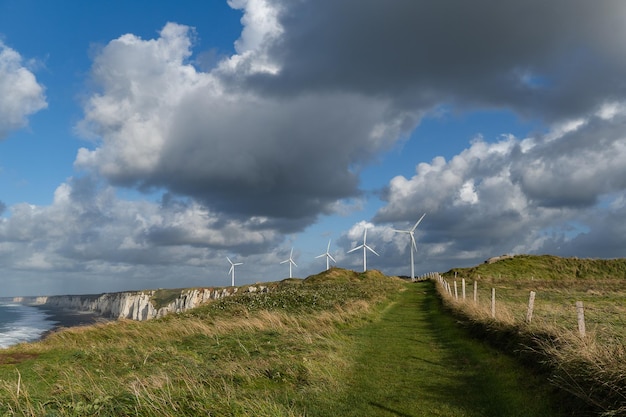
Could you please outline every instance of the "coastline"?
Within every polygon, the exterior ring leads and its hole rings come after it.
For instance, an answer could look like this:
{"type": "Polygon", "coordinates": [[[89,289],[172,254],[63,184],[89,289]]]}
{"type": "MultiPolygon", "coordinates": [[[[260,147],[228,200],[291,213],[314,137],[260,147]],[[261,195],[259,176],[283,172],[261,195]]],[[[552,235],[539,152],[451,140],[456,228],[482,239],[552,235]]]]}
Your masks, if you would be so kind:
{"type": "Polygon", "coordinates": [[[113,320],[93,312],[72,310],[42,305],[36,305],[35,307],[46,313],[48,316],[47,321],[54,323],[51,329],[45,331],[38,340],[42,340],[51,334],[66,328],[85,326],[93,325],[94,324],[113,320]]]}

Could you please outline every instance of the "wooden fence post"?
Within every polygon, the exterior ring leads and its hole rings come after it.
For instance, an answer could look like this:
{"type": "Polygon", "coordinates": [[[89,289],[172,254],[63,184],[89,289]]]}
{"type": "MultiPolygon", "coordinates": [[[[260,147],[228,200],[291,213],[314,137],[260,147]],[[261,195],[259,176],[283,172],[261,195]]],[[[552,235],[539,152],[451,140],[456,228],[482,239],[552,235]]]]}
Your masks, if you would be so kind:
{"type": "Polygon", "coordinates": [[[586,335],[585,321],[584,312],[584,308],[583,303],[582,301],[578,301],[577,300],[576,305],[578,324],[579,333],[581,337],[585,337],[586,335]]]}
{"type": "Polygon", "coordinates": [[[528,307],[526,318],[526,322],[529,323],[531,322],[533,313],[535,297],[537,292],[531,291],[530,292],[528,307]]]}
{"type": "Polygon", "coordinates": [[[455,279],[454,284],[454,291],[455,299],[458,300],[458,293],[457,286],[457,282],[455,279]]]}
{"type": "Polygon", "coordinates": [[[473,300],[475,304],[476,304],[478,300],[477,293],[477,282],[478,281],[474,280],[474,286],[473,291],[474,289],[473,300]]]}
{"type": "Polygon", "coordinates": [[[491,312],[492,318],[496,319],[496,307],[495,292],[495,288],[492,288],[491,301],[491,312]]]}
{"type": "Polygon", "coordinates": [[[462,280],[462,298],[464,302],[466,299],[466,282],[464,277],[462,280]]]}

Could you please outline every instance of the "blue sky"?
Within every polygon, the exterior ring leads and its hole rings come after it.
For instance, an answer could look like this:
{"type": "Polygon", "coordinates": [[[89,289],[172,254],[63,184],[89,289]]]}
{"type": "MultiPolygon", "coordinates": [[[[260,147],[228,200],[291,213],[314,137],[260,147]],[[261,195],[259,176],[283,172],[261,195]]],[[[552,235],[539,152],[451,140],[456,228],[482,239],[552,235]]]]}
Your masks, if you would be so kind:
{"type": "Polygon", "coordinates": [[[361,242],[364,228],[368,228],[368,242],[381,256],[368,256],[368,266],[390,274],[410,275],[408,236],[392,232],[394,228],[409,229],[424,212],[426,216],[417,230],[416,273],[474,265],[502,253],[536,253],[603,258],[622,257],[625,251],[626,123],[626,61],[623,57],[626,5],[617,0],[596,3],[580,0],[527,1],[467,2],[288,1],[284,0],[63,2],[63,8],[50,2],[0,0],[0,269],[4,295],[90,293],[161,287],[221,286],[230,284],[228,256],[238,263],[237,284],[278,280],[287,276],[286,260],[293,245],[297,276],[305,277],[326,267],[321,255],[332,238],[331,252],[341,267],[362,269],[360,252],[346,253],[361,242]]]}

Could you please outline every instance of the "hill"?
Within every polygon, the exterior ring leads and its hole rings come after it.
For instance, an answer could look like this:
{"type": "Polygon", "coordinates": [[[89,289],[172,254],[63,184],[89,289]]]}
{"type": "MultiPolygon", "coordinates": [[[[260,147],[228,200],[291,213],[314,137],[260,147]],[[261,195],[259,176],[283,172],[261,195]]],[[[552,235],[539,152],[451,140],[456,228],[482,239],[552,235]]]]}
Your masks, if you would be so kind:
{"type": "Polygon", "coordinates": [[[626,259],[595,259],[563,258],[546,255],[518,255],[495,258],[474,267],[452,269],[442,275],[449,285],[465,282],[469,288],[467,299],[441,285],[439,291],[446,304],[459,320],[475,334],[515,354],[532,357],[531,361],[549,369],[550,379],[563,389],[576,395],[598,414],[589,415],[626,415],[626,309],[623,304],[626,297],[626,259]],[[534,293],[532,315],[529,316],[530,292],[534,293]],[[474,301],[474,285],[476,297],[474,301]]]}
{"type": "Polygon", "coordinates": [[[516,255],[498,257],[479,265],[467,268],[455,268],[442,275],[447,276],[454,276],[455,272],[469,278],[487,277],[491,278],[504,277],[516,280],[527,280],[531,279],[546,280],[559,280],[576,278],[590,280],[596,280],[626,278],[626,259],[601,259],[565,258],[549,255],[516,255]]]}
{"type": "Polygon", "coordinates": [[[142,322],[124,320],[59,331],[36,343],[18,345],[0,352],[0,415],[35,416],[196,416],[345,416],[430,415],[448,416],[513,415],[552,415],[544,384],[506,358],[488,349],[459,330],[455,322],[443,313],[432,282],[412,283],[374,271],[360,273],[335,268],[304,279],[291,279],[267,284],[271,291],[251,293],[242,291],[184,312],[142,322]],[[489,396],[449,396],[456,391],[477,393],[490,392],[489,396]]]}

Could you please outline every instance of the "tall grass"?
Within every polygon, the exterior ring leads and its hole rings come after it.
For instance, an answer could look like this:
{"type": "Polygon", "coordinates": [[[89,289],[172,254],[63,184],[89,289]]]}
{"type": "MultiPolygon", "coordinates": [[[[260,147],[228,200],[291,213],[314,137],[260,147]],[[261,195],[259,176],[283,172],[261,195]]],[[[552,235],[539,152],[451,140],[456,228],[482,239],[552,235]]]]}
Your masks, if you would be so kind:
{"type": "Polygon", "coordinates": [[[523,255],[467,269],[454,269],[443,275],[450,282],[465,278],[468,288],[466,300],[457,299],[440,288],[440,292],[447,305],[469,325],[493,342],[538,361],[547,370],[553,383],[583,401],[589,413],[607,416],[626,415],[626,307],[623,302],[626,295],[626,260],[592,260],[523,255]],[[581,338],[577,330],[576,301],[584,301],[587,335],[581,338]],[[530,290],[537,292],[531,324],[525,321],[530,290]],[[496,288],[496,320],[491,317],[491,288],[496,288]],[[478,284],[478,303],[473,302],[473,282],[478,284]]]}
{"type": "Polygon", "coordinates": [[[348,358],[340,354],[347,340],[341,330],[367,323],[378,303],[404,288],[403,283],[374,271],[363,274],[334,269],[303,281],[291,280],[276,284],[271,292],[260,294],[242,294],[215,301],[188,312],[145,322],[119,321],[67,329],[53,334],[37,343],[19,345],[0,352],[0,415],[17,416],[111,416],[115,415],[156,416],[205,415],[210,416],[303,416],[294,406],[304,397],[338,387],[340,377],[348,365],[348,358]]]}

